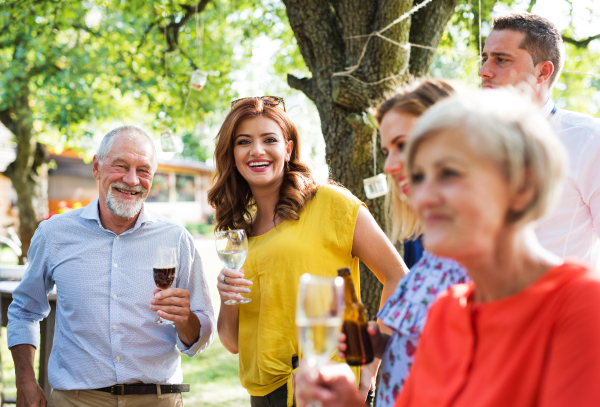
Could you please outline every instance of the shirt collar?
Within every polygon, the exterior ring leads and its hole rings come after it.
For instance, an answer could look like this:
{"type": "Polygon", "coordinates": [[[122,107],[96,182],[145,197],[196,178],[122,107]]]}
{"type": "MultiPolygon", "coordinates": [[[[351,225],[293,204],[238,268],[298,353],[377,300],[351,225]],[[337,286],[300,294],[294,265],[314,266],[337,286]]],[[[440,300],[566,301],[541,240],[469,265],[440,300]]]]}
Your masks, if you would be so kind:
{"type": "Polygon", "coordinates": [[[550,97],[548,100],[540,110],[540,113],[544,116],[542,117],[550,118],[550,116],[555,107],[555,105],[552,99],[550,97]]]}
{"type": "MultiPolygon", "coordinates": [[[[96,197],[93,201],[84,208],[80,215],[82,218],[96,221],[101,228],[102,226],[99,215],[99,197],[96,197]]],[[[152,212],[146,209],[145,204],[143,204],[142,209],[138,218],[133,228],[128,231],[128,232],[136,230],[140,227],[145,223],[154,223],[157,221],[156,218],[152,212]]]]}

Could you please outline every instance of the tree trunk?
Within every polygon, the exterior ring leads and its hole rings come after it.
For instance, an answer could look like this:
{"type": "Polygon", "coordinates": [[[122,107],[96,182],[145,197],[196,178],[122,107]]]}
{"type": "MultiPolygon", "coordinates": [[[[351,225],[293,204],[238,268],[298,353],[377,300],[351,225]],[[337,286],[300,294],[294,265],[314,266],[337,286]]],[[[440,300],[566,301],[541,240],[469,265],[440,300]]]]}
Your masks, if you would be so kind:
{"type": "MultiPolygon", "coordinates": [[[[366,35],[387,26],[413,6],[412,0],[283,0],[286,6],[287,14],[305,62],[312,74],[312,78],[297,78],[288,74],[288,83],[291,87],[303,91],[316,105],[320,116],[326,147],[326,156],[333,179],[341,183],[366,204],[381,227],[385,230],[386,222],[382,198],[366,200],[362,179],[373,176],[373,131],[367,120],[367,111],[385,100],[393,91],[396,85],[405,81],[408,73],[409,51],[377,37],[370,38],[365,54],[358,67],[352,74],[356,78],[333,73],[344,72],[346,68],[357,64],[367,38],[347,38],[353,36],[366,35]],[[392,80],[380,80],[394,76],[392,80]]],[[[361,295],[370,317],[374,319],[379,308],[382,286],[368,269],[361,264],[361,295]]],[[[436,45],[447,21],[452,14],[453,8],[439,6],[455,0],[433,0],[432,4],[426,6],[441,27],[423,27],[423,42],[436,45]],[[443,14],[444,18],[438,18],[438,14],[443,14]]],[[[385,31],[385,36],[401,44],[408,44],[411,19],[407,19],[385,31]]],[[[377,139],[377,174],[382,171],[384,158],[377,139]]]]}
{"type": "MultiPolygon", "coordinates": [[[[459,0],[444,0],[442,1],[436,1],[435,8],[426,6],[415,13],[412,18],[412,23],[410,33],[410,42],[414,44],[437,48],[440,40],[445,28],[453,13],[455,8],[458,4],[459,0]]],[[[433,50],[416,47],[411,47],[409,69],[410,73],[415,77],[420,77],[428,74],[431,65],[435,54],[433,50]]],[[[419,0],[414,3],[419,4],[425,0],[419,0]]]]}
{"type": "Polygon", "coordinates": [[[11,181],[18,197],[19,221],[19,233],[22,244],[22,254],[19,259],[20,264],[24,263],[33,235],[39,224],[48,215],[47,184],[47,174],[46,153],[44,147],[36,141],[32,134],[32,125],[33,121],[28,99],[28,92],[24,92],[17,98],[13,107],[0,112],[0,119],[15,136],[17,144],[16,160],[7,167],[4,173],[11,181]]]}

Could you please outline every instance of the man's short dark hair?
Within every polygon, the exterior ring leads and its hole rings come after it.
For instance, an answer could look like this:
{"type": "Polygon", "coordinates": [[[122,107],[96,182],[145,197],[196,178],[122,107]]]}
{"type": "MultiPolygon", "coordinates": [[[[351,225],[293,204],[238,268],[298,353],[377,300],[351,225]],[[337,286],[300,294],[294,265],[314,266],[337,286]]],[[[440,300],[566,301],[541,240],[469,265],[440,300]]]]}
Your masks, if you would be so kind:
{"type": "Polygon", "coordinates": [[[500,16],[494,18],[493,25],[493,30],[509,30],[524,33],[525,37],[519,48],[526,50],[531,56],[535,65],[541,62],[548,61],[552,62],[554,66],[554,70],[550,78],[550,88],[552,88],[556,82],[563,67],[564,61],[564,50],[562,38],[555,25],[550,21],[545,18],[534,14],[524,12],[522,13],[511,13],[500,16]]]}

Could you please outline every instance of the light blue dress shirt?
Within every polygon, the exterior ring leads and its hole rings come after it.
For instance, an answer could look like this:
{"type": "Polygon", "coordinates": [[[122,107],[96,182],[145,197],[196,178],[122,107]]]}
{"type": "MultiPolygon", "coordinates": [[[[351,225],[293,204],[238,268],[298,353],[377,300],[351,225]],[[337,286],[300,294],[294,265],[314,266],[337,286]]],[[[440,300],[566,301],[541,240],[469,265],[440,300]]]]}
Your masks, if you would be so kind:
{"type": "Polygon", "coordinates": [[[41,223],[32,240],[28,254],[29,266],[22,281],[13,294],[13,301],[8,310],[8,347],[27,343],[39,348],[40,337],[39,321],[46,317],[50,310],[47,295],[55,284],[58,291],[54,341],[48,368],[50,386],[59,390],[91,389],[124,383],[181,383],[183,379],[178,350],[190,357],[208,347],[213,340],[216,323],[200,258],[191,236],[185,229],[166,218],[152,213],[144,207],[134,227],[118,236],[101,226],[97,198],[86,207],[53,217],[41,223]],[[201,326],[200,339],[189,348],[181,342],[173,326],[153,323],[158,314],[150,309],[150,300],[156,287],[153,278],[153,255],[157,246],[175,246],[178,252],[178,265],[174,287],[190,290],[191,310],[198,316],[201,326]]]}

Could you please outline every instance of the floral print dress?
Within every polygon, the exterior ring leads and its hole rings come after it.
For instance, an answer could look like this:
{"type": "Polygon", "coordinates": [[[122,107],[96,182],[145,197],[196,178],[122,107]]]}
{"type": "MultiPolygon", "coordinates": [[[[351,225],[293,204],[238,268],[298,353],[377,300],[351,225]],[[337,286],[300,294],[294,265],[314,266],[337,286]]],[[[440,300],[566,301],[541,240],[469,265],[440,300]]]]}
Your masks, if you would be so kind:
{"type": "Polygon", "coordinates": [[[436,256],[425,251],[422,258],[413,266],[410,272],[401,279],[396,290],[383,306],[378,314],[383,323],[394,330],[392,335],[382,356],[379,385],[377,389],[376,403],[377,407],[392,407],[397,396],[402,388],[410,370],[420,335],[424,327],[428,311],[438,294],[455,284],[464,283],[470,281],[466,271],[460,264],[451,259],[436,256]]]}

